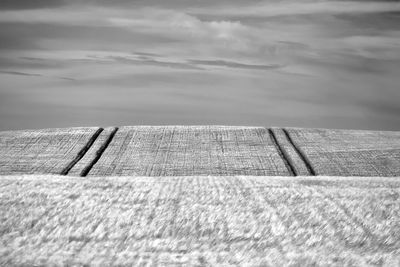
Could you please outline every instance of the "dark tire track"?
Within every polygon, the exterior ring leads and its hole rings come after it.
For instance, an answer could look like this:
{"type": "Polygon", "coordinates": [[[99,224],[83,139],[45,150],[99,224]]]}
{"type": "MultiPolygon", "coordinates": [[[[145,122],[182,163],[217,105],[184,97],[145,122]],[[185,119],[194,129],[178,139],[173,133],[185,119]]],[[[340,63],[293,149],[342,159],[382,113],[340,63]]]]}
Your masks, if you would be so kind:
{"type": "Polygon", "coordinates": [[[115,127],[106,141],[99,149],[96,153],[96,156],[89,165],[85,167],[82,171],[80,175],[82,177],[86,177],[95,164],[96,164],[103,154],[113,139],[115,135],[118,130],[118,127],[115,127]]]}
{"type": "Polygon", "coordinates": [[[81,160],[90,148],[94,143],[104,129],[103,128],[99,128],[92,136],[87,143],[78,153],[74,160],[69,163],[61,172],[60,174],[63,175],[67,175],[72,168],[81,160]]]}

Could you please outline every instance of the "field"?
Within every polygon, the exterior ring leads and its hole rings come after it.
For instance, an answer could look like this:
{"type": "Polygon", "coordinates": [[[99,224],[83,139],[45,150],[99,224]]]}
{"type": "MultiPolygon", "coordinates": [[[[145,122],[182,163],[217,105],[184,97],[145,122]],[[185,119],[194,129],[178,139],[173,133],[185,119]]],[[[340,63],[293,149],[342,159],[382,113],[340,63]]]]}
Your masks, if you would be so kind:
{"type": "Polygon", "coordinates": [[[391,177],[400,176],[400,132],[283,128],[216,126],[125,126],[123,127],[90,127],[32,130],[0,132],[0,175],[31,174],[58,174],[76,176],[187,176],[205,175],[226,176],[234,175],[275,176],[323,175],[330,176],[368,176],[391,177]]]}
{"type": "Polygon", "coordinates": [[[126,126],[122,127],[90,127],[0,132],[0,266],[80,266],[84,265],[99,266],[150,266],[154,265],[195,266],[400,266],[400,132],[250,127],[204,126],[126,126]]]}
{"type": "Polygon", "coordinates": [[[140,265],[155,264],[180,266],[191,265],[203,266],[214,265],[270,266],[289,265],[299,266],[310,265],[356,266],[369,265],[398,266],[400,262],[400,181],[392,178],[274,177],[213,176],[161,177],[109,177],[89,178],[38,175],[34,176],[4,176],[0,179],[1,195],[1,242],[3,246],[0,251],[1,265],[83,265],[140,265]]]}

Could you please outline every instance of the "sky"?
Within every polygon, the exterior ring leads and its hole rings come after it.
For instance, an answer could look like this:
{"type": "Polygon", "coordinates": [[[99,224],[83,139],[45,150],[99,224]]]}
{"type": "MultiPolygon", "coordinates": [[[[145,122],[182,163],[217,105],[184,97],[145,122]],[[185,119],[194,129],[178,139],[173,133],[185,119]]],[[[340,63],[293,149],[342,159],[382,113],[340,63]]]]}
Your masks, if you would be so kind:
{"type": "Polygon", "coordinates": [[[0,0],[0,130],[87,126],[156,125],[234,125],[388,130],[400,130],[400,1],[370,0],[354,1],[338,0],[115,0],[0,0]]]}

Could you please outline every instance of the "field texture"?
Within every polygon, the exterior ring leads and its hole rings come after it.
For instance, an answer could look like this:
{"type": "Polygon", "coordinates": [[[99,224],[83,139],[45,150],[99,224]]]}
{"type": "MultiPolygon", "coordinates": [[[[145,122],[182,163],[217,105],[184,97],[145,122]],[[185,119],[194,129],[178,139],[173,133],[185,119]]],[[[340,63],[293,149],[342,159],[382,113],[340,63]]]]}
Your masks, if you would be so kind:
{"type": "Polygon", "coordinates": [[[33,130],[15,131],[10,131],[0,132],[0,174],[30,174],[34,173],[55,174],[60,174],[83,155],[85,147],[89,147],[91,143],[97,136],[99,128],[95,127],[93,128],[76,128],[33,130]]]}
{"type": "Polygon", "coordinates": [[[339,130],[250,127],[205,126],[128,126],[124,127],[48,129],[42,130],[0,132],[0,175],[21,174],[58,174],[74,176],[175,176],[210,175],[219,176],[242,175],[267,176],[312,176],[317,175],[340,176],[400,176],[400,132],[390,132],[339,130]]]}
{"type": "Polygon", "coordinates": [[[144,176],[228,175],[290,175],[278,150],[267,129],[260,127],[216,127],[200,126],[154,127],[121,127],[99,161],[89,173],[94,176],[104,175],[123,176],[127,175],[144,176]]]}
{"type": "Polygon", "coordinates": [[[88,264],[94,266],[146,266],[150,265],[201,266],[400,266],[400,151],[400,132],[383,132],[340,130],[250,127],[204,126],[133,126],[125,127],[52,129],[0,132],[0,266],[79,266],[88,264]]]}
{"type": "Polygon", "coordinates": [[[87,178],[59,176],[1,176],[0,181],[0,265],[20,265],[24,266],[41,265],[135,265],[146,266],[151,264],[181,266],[191,265],[198,266],[220,265],[227,266],[306,266],[400,266],[400,181],[395,178],[281,177],[200,176],[180,177],[111,177],[87,178]]]}
{"type": "Polygon", "coordinates": [[[288,134],[294,143],[302,152],[306,157],[312,166],[317,175],[370,176],[400,176],[400,132],[387,132],[346,130],[310,129],[287,129],[288,134]]]}

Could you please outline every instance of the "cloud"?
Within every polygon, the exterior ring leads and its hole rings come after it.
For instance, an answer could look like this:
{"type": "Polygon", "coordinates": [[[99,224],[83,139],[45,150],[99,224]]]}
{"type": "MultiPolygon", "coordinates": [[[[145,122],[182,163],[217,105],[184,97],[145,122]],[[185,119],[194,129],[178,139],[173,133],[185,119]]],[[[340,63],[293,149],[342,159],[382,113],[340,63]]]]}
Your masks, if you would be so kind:
{"type": "MultiPolygon", "coordinates": [[[[42,34],[44,33],[49,34],[54,29],[58,27],[78,26],[81,28],[75,28],[73,33],[80,33],[89,28],[98,29],[102,29],[106,32],[109,28],[128,30],[132,36],[144,35],[148,36],[155,35],[161,38],[163,37],[173,39],[177,41],[189,41],[201,43],[207,42],[218,43],[223,47],[239,50],[247,50],[251,44],[252,30],[237,21],[229,21],[225,20],[211,21],[203,21],[194,16],[181,12],[171,10],[148,8],[139,9],[134,10],[110,9],[96,7],[90,8],[75,8],[70,7],[57,10],[44,9],[15,11],[0,11],[0,23],[7,23],[11,26],[18,24],[16,23],[29,25],[42,24],[47,30],[42,30],[37,33],[42,34]]],[[[92,34],[88,34],[93,38],[99,38],[92,34]]],[[[99,36],[104,36],[100,31],[99,36]]]]}
{"type": "Polygon", "coordinates": [[[203,66],[213,66],[230,68],[241,69],[266,70],[277,69],[283,66],[276,64],[265,65],[249,64],[239,62],[222,60],[202,60],[192,59],[184,60],[181,62],[171,61],[162,61],[154,59],[148,54],[144,52],[144,54],[148,55],[144,57],[138,54],[137,58],[133,58],[120,56],[109,56],[105,59],[110,59],[117,62],[136,65],[145,65],[161,67],[181,69],[204,70],[203,66]]]}
{"type": "Polygon", "coordinates": [[[171,30],[171,29],[182,32],[186,34],[188,33],[193,35],[202,37],[206,35],[216,37],[214,38],[228,39],[237,33],[246,31],[248,29],[238,21],[203,21],[194,16],[184,13],[170,10],[150,9],[145,9],[141,11],[132,13],[122,17],[111,17],[107,19],[112,25],[123,27],[138,28],[149,30],[171,30]]]}
{"type": "Polygon", "coordinates": [[[183,69],[202,70],[202,68],[184,62],[162,61],[149,58],[151,57],[142,58],[140,55],[137,59],[119,56],[110,56],[106,58],[108,58],[113,60],[117,62],[129,64],[140,65],[146,65],[153,66],[170,68],[183,69]]]}
{"type": "Polygon", "coordinates": [[[28,76],[33,76],[40,77],[44,75],[39,74],[27,73],[23,72],[11,71],[0,71],[0,73],[13,75],[28,76]]]}
{"type": "Polygon", "coordinates": [[[50,76],[39,74],[34,73],[30,73],[15,71],[6,71],[0,70],[0,73],[4,74],[15,75],[22,76],[39,77],[47,77],[54,78],[71,81],[75,81],[75,79],[68,77],[66,77],[50,76]]]}
{"type": "Polygon", "coordinates": [[[357,35],[344,38],[341,41],[342,45],[352,49],[353,53],[368,58],[372,58],[386,60],[400,60],[400,31],[391,31],[393,32],[388,32],[383,36],[369,36],[357,35]]]}
{"type": "Polygon", "coordinates": [[[131,53],[136,56],[145,57],[163,57],[163,55],[157,53],[153,53],[145,52],[136,51],[136,52],[131,53]]]}
{"type": "Polygon", "coordinates": [[[194,16],[185,13],[170,10],[148,9],[122,17],[114,17],[108,18],[109,23],[117,27],[123,27],[130,30],[135,33],[139,32],[154,33],[161,35],[167,34],[177,40],[191,44],[190,48],[194,49],[203,45],[211,48],[232,50],[237,51],[247,51],[256,49],[253,41],[258,38],[254,30],[244,25],[239,21],[220,20],[206,21],[201,20],[194,16]]]}
{"type": "Polygon", "coordinates": [[[396,2],[387,2],[383,1],[377,2],[338,1],[308,2],[276,2],[265,4],[234,7],[228,7],[219,9],[197,8],[186,9],[189,14],[200,15],[214,15],[226,17],[233,17],[237,18],[246,17],[257,17],[262,18],[278,16],[317,14],[341,14],[356,13],[360,14],[367,13],[390,12],[400,11],[400,3],[396,2]]]}
{"type": "Polygon", "coordinates": [[[202,65],[215,66],[233,68],[245,69],[262,70],[268,70],[281,68],[283,66],[276,64],[266,65],[246,64],[232,61],[218,60],[189,60],[190,63],[198,65],[202,65]]]}

